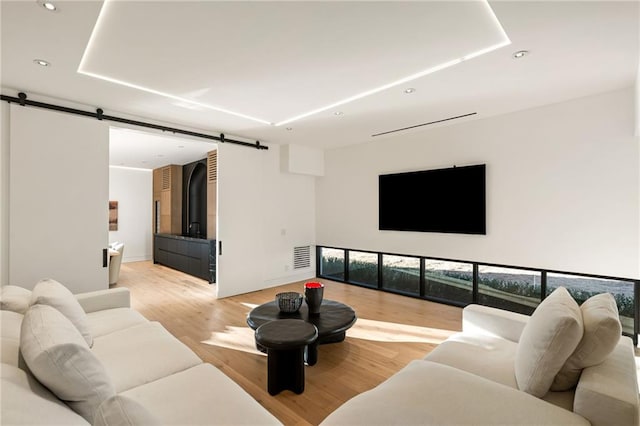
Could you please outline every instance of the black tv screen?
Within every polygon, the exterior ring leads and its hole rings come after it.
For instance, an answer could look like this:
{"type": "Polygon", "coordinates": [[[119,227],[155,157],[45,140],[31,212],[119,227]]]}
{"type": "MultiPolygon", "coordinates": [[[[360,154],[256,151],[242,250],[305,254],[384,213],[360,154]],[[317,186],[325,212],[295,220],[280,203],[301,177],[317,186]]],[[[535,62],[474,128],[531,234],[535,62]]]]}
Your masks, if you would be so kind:
{"type": "Polygon", "coordinates": [[[486,234],[486,193],[485,164],[478,165],[379,175],[379,230],[387,230],[429,232],[471,234],[486,234]]]}

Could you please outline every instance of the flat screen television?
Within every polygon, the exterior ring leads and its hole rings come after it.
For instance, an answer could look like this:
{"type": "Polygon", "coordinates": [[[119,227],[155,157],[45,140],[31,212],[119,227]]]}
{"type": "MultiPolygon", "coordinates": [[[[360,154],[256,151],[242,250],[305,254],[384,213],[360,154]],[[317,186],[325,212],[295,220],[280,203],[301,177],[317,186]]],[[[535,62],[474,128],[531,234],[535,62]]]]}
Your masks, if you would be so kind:
{"type": "Polygon", "coordinates": [[[379,175],[379,230],[387,230],[471,234],[486,234],[486,193],[485,164],[476,165],[379,175]]]}

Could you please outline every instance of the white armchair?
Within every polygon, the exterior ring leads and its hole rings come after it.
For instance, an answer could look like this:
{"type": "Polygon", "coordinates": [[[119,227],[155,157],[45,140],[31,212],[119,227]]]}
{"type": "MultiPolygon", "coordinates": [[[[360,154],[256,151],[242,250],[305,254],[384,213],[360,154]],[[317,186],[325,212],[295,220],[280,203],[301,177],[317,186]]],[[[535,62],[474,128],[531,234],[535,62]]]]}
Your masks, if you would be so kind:
{"type": "Polygon", "coordinates": [[[118,242],[110,244],[109,249],[109,285],[113,285],[116,284],[119,278],[119,274],[122,260],[124,247],[124,243],[116,243],[118,242]]]}

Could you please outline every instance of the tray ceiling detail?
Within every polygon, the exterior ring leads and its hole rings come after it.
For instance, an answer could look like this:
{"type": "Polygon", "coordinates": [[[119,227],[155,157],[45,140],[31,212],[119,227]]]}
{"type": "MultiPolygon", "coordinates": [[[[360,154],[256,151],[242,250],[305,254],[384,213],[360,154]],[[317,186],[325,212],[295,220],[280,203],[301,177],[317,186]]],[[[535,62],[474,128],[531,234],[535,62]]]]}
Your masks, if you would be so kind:
{"type": "Polygon", "coordinates": [[[78,70],[82,74],[165,97],[173,105],[218,111],[264,124],[282,125],[412,81],[507,45],[511,42],[486,1],[461,2],[122,2],[109,0],[104,2],[78,70]]]}

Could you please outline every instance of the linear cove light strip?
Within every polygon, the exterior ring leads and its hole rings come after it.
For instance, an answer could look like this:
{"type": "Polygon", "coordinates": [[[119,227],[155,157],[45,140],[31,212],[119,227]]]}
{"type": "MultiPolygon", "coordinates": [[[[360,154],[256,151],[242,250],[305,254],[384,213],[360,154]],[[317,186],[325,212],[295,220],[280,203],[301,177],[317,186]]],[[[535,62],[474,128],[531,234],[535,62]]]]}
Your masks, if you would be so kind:
{"type": "Polygon", "coordinates": [[[511,44],[511,42],[487,0],[482,1],[504,40],[491,46],[470,53],[459,58],[453,59],[387,84],[357,94],[333,103],[292,117],[276,123],[208,104],[181,97],[153,89],[85,70],[85,61],[88,54],[93,48],[94,40],[98,30],[103,24],[106,14],[107,4],[114,0],[105,0],[102,7],[79,66],[77,72],[84,75],[157,95],[199,107],[217,111],[267,125],[281,126],[319,113],[372,95],[391,88],[401,85],[460,63],[511,44]]]}
{"type": "Polygon", "coordinates": [[[95,42],[95,37],[103,23],[107,14],[107,5],[112,2],[109,0],[105,0],[102,7],[86,48],[80,62],[77,72],[81,74],[113,83],[128,87],[164,97],[191,105],[221,112],[264,124],[273,126],[272,122],[233,111],[181,97],[157,90],[92,72],[85,70],[85,62],[89,52],[93,50],[93,46],[95,42]]]}

